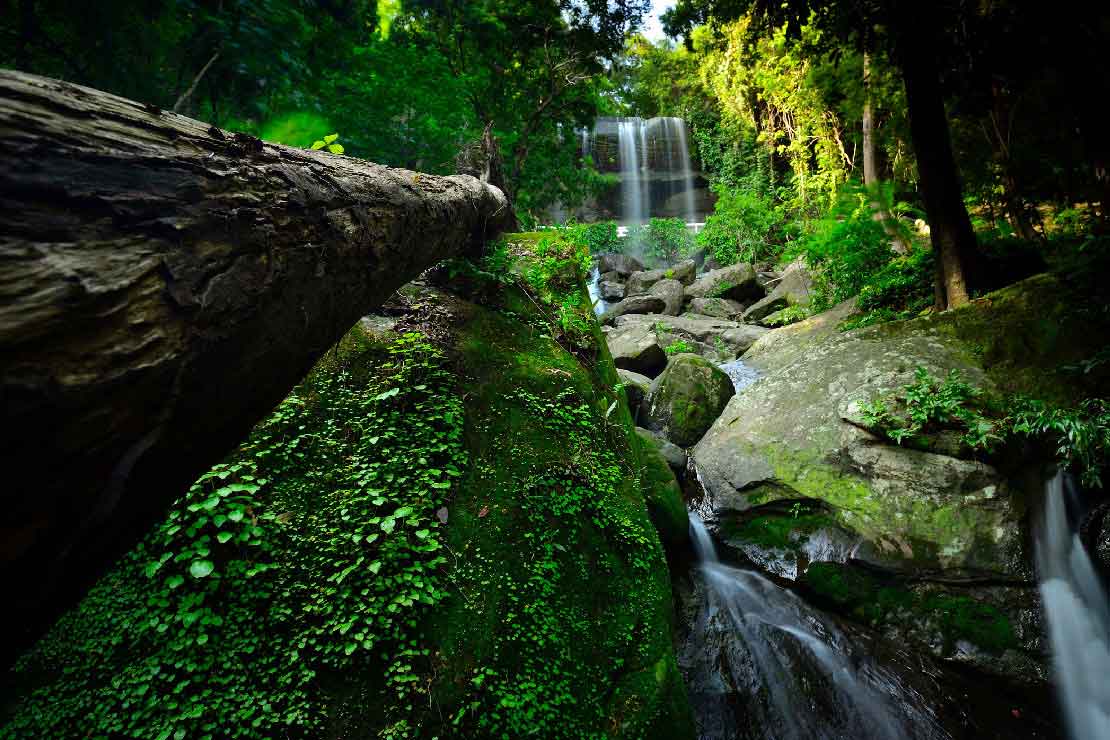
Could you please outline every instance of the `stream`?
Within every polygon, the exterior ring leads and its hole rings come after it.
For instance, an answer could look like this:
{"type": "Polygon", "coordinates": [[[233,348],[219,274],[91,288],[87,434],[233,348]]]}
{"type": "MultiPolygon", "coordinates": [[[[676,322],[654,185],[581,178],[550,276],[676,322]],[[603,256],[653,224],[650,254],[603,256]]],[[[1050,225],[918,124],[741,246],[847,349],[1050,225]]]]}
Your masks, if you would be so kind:
{"type": "MultiPolygon", "coordinates": [[[[721,563],[706,527],[697,515],[691,512],[691,532],[698,560],[695,576],[695,615],[689,637],[680,649],[679,662],[687,678],[691,701],[699,724],[699,737],[705,740],[732,738],[803,739],[846,738],[949,738],[920,689],[874,659],[871,641],[844,630],[831,618],[757,572],[721,563]]],[[[925,692],[933,689],[933,682],[926,680],[925,692]]]]}
{"type": "Polygon", "coordinates": [[[1063,712],[1072,738],[1086,740],[1110,738],[1110,599],[1078,533],[1078,522],[1085,506],[1079,492],[1071,477],[1059,472],[1046,484],[1043,518],[1036,532],[1037,567],[1054,659],[1055,680],[1063,712]]]}

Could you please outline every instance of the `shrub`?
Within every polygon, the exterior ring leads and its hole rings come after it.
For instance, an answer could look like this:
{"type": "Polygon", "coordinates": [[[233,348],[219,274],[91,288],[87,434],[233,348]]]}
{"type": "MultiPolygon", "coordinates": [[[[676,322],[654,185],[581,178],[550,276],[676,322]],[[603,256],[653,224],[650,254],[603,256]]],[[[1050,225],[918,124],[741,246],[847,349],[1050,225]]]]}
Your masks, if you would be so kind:
{"type": "Polygon", "coordinates": [[[718,196],[713,214],[708,217],[704,228],[697,236],[697,246],[706,248],[722,266],[742,262],[751,262],[776,258],[782,250],[781,243],[776,244],[773,235],[784,223],[785,213],[783,206],[775,206],[772,199],[747,190],[733,189],[715,185],[714,190],[718,196]]]}
{"type": "Polygon", "coordinates": [[[613,221],[604,221],[587,224],[572,224],[567,227],[568,235],[575,243],[587,247],[591,254],[621,252],[624,246],[618,235],[617,224],[613,221]]]}
{"type": "Polygon", "coordinates": [[[681,218],[652,218],[648,224],[630,226],[624,251],[640,253],[648,264],[671,264],[684,258],[692,251],[694,239],[681,218]]]}
{"type": "Polygon", "coordinates": [[[667,346],[664,351],[668,355],[672,355],[682,353],[691,353],[696,352],[696,349],[685,341],[680,339],[667,346]]]}

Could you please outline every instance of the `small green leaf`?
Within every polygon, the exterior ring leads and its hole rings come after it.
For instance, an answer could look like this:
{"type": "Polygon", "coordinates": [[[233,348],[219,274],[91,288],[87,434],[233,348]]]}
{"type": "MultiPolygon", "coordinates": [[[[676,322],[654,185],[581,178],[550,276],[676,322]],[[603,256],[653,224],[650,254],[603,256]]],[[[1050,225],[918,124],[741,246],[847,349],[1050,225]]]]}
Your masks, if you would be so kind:
{"type": "Polygon", "coordinates": [[[325,144],[331,144],[338,139],[338,133],[334,133],[325,136],[323,140],[325,144]]]}
{"type": "Polygon", "coordinates": [[[339,144],[333,144],[328,146],[328,150],[334,154],[340,155],[344,154],[345,150],[343,146],[339,144]]]}
{"type": "Polygon", "coordinates": [[[191,563],[189,571],[192,576],[199,579],[209,576],[214,571],[214,564],[209,560],[203,559],[205,560],[196,560],[191,563]]]}
{"type": "Polygon", "coordinates": [[[233,536],[233,534],[229,532],[219,532],[217,535],[217,539],[219,543],[223,544],[229,541],[233,536]]]}
{"type": "Polygon", "coordinates": [[[319,150],[324,148],[326,144],[323,140],[316,140],[311,147],[312,150],[319,150]]]}

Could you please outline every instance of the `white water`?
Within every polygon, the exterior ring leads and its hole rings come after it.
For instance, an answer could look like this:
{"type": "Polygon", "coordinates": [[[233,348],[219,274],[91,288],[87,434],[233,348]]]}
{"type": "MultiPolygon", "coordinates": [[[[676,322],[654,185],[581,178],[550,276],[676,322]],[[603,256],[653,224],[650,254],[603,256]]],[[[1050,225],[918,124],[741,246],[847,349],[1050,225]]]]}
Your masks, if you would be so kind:
{"type": "Polygon", "coordinates": [[[759,373],[752,367],[744,362],[740,359],[735,359],[728,362],[718,364],[718,367],[727,374],[732,381],[736,393],[738,393],[754,383],[759,377],[759,373]]]}
{"type": "MultiPolygon", "coordinates": [[[[691,512],[691,530],[708,601],[702,636],[721,633],[734,646],[728,649],[729,660],[715,661],[709,672],[727,673],[725,683],[762,700],[751,708],[766,716],[747,718],[748,725],[758,727],[761,737],[789,740],[816,738],[872,738],[947,737],[931,714],[914,701],[915,693],[864,655],[834,623],[793,594],[756,573],[722,564],[703,522],[691,512]],[[828,686],[836,705],[821,712],[812,696],[814,681],[828,686]]],[[[729,737],[736,731],[727,720],[709,719],[714,728],[702,727],[703,737],[729,737]]],[[[701,685],[713,685],[713,677],[700,676],[701,685]]]]}
{"type": "Polygon", "coordinates": [[[1058,690],[1071,736],[1077,740],[1110,739],[1110,600],[1069,516],[1069,503],[1078,508],[1078,496],[1072,481],[1061,472],[1047,483],[1043,519],[1036,533],[1036,551],[1040,590],[1048,623],[1058,690]]]}
{"type": "Polygon", "coordinates": [[[695,222],[697,218],[694,195],[694,182],[686,134],[686,125],[684,119],[673,117],[666,117],[661,119],[664,132],[664,139],[668,142],[675,142],[676,146],[667,146],[668,171],[679,173],[683,182],[684,218],[687,223],[695,222]],[[676,148],[678,152],[678,166],[676,169],[673,154],[676,148]]]}
{"type": "Polygon", "coordinates": [[[622,204],[623,211],[621,221],[627,225],[643,223],[645,214],[641,181],[641,164],[638,144],[643,122],[639,119],[620,120],[618,127],[618,144],[621,172],[622,204]]]}
{"type": "Polygon", "coordinates": [[[609,308],[610,304],[602,299],[600,291],[600,273],[596,263],[591,270],[590,277],[587,287],[590,300],[596,315],[600,316],[609,308]]]}

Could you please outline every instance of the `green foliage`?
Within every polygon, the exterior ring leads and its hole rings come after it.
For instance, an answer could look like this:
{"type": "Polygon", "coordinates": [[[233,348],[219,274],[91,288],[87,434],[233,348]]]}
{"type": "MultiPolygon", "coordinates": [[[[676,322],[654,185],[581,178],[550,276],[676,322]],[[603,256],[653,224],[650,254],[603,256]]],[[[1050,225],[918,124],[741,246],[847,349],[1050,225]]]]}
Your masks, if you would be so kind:
{"type": "Polygon", "coordinates": [[[808,317],[810,314],[809,308],[802,305],[793,305],[776,312],[766,317],[763,322],[766,326],[775,327],[783,326],[798,322],[808,317]]]}
{"type": "Polygon", "coordinates": [[[329,153],[342,155],[345,151],[343,146],[337,142],[339,136],[336,132],[323,137],[322,139],[314,141],[310,148],[313,150],[327,149],[329,153]]]}
{"type": "Polygon", "coordinates": [[[682,260],[692,251],[694,240],[683,219],[679,218],[651,218],[648,224],[630,226],[625,241],[624,251],[642,255],[646,264],[653,265],[668,265],[682,260]]]}
{"type": "Polygon", "coordinates": [[[922,444],[924,436],[945,429],[955,429],[962,433],[961,442],[972,450],[990,450],[1003,439],[996,423],[989,420],[982,412],[982,391],[963,381],[959,372],[953,369],[942,382],[931,376],[926,368],[919,366],[915,369],[914,382],[905,386],[897,396],[891,399],[876,399],[861,406],[861,414],[865,424],[900,445],[905,442],[922,444]]]}
{"type": "Polygon", "coordinates": [[[426,689],[416,682],[415,666],[428,659],[419,642],[421,614],[445,596],[440,570],[444,562],[436,510],[446,501],[464,465],[461,406],[442,367],[444,356],[418,334],[405,334],[383,350],[361,346],[355,337],[342,358],[330,354],[229,459],[201,477],[146,539],[128,555],[18,663],[15,669],[40,685],[30,690],[0,734],[4,737],[315,737],[323,733],[331,710],[322,691],[329,675],[359,676],[384,686],[386,701],[379,709],[382,723],[404,722],[426,689]]]}
{"type": "Polygon", "coordinates": [[[934,272],[933,252],[929,248],[914,245],[908,254],[897,256],[870,276],[860,289],[857,306],[865,313],[850,318],[841,323],[840,328],[845,331],[883,322],[912,318],[932,306],[934,298],[931,282],[934,272]]]}
{"type": "Polygon", "coordinates": [[[880,272],[894,256],[890,246],[890,240],[881,224],[873,218],[871,207],[864,193],[848,193],[844,201],[827,217],[818,222],[813,233],[805,237],[790,251],[803,254],[814,273],[814,310],[819,312],[858,294],[867,285],[875,281],[880,272]]]}
{"type": "Polygon", "coordinates": [[[1008,420],[1014,433],[1048,440],[1054,446],[1057,461],[1066,468],[1077,470],[1084,485],[1102,488],[1102,472],[1110,455],[1110,402],[1097,398],[1087,399],[1075,408],[1053,408],[1041,401],[1018,396],[1010,405],[1011,412],[1008,420]]]}
{"type": "Polygon", "coordinates": [[[623,251],[623,241],[618,235],[618,228],[615,221],[603,221],[586,224],[574,224],[567,227],[568,237],[576,243],[585,246],[591,254],[617,253],[623,251]]]}
{"type": "Polygon", "coordinates": [[[707,218],[705,226],[697,235],[697,246],[706,248],[722,266],[742,262],[751,262],[775,259],[781,251],[781,244],[773,244],[775,231],[782,223],[785,213],[783,207],[774,205],[771,198],[746,190],[715,185],[714,190],[718,196],[713,214],[707,218]]]}
{"type": "Polygon", "coordinates": [[[679,339],[667,345],[664,351],[668,355],[673,355],[681,353],[692,353],[696,352],[696,348],[686,342],[685,340],[679,339]]]}

